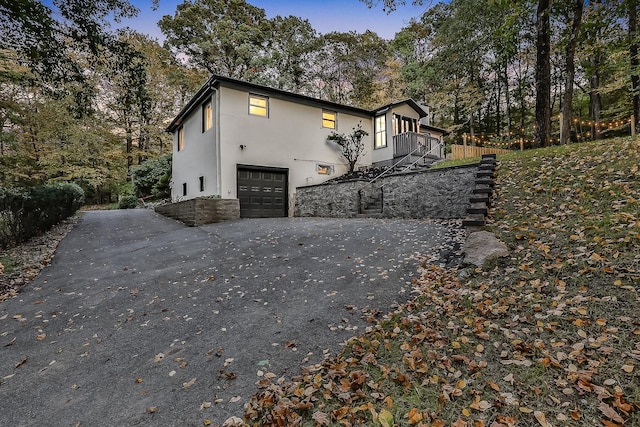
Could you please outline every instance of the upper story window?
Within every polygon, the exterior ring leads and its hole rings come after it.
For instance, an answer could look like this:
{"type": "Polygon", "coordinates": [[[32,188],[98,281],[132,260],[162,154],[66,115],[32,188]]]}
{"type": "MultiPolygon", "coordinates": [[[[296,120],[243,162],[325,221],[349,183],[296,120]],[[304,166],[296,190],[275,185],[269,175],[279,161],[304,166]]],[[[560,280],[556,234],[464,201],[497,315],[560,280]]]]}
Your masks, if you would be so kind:
{"type": "Polygon", "coordinates": [[[256,95],[250,94],[249,97],[249,115],[255,115],[263,117],[268,117],[268,98],[263,96],[256,95]]]}
{"type": "Polygon", "coordinates": [[[213,118],[212,105],[210,101],[209,101],[202,106],[202,132],[205,132],[211,128],[213,124],[213,118]]]}
{"type": "Polygon", "coordinates": [[[184,148],[184,128],[185,127],[181,126],[178,131],[178,135],[177,148],[178,151],[182,151],[184,148]]]}
{"type": "Polygon", "coordinates": [[[333,129],[337,129],[337,114],[335,111],[331,111],[323,110],[322,115],[322,127],[325,128],[333,129]]]}
{"type": "Polygon", "coordinates": [[[387,146],[386,122],[386,115],[382,115],[375,118],[375,148],[382,148],[387,146]]]}

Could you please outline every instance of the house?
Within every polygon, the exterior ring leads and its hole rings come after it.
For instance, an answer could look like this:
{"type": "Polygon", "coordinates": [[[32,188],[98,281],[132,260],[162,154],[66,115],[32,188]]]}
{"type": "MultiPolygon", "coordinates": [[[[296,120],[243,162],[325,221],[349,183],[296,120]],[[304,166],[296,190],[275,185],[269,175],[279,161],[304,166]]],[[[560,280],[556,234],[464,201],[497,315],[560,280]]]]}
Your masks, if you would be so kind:
{"type": "Polygon", "coordinates": [[[172,200],[177,201],[208,196],[239,200],[241,217],[276,217],[293,215],[296,187],[318,184],[349,171],[338,145],[327,141],[327,136],[334,132],[348,134],[360,123],[369,134],[363,141],[366,148],[358,167],[391,165],[395,159],[409,158],[423,152],[442,140],[443,130],[420,123],[428,115],[416,102],[410,99],[393,103],[373,110],[366,110],[225,77],[212,76],[198,91],[166,129],[173,134],[172,200]]]}

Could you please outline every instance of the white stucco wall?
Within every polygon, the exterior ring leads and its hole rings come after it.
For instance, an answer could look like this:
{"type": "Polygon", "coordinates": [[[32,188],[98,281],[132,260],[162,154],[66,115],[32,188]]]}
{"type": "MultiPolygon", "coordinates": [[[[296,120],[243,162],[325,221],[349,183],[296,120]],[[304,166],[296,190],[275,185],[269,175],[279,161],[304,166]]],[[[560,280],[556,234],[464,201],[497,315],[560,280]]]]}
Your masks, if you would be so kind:
{"type": "Polygon", "coordinates": [[[219,194],[216,170],[217,159],[216,136],[217,107],[214,96],[203,100],[200,104],[184,122],[184,149],[178,152],[178,131],[174,132],[172,174],[172,201],[191,199],[197,197],[215,195],[219,194]],[[213,126],[206,132],[202,133],[202,105],[212,99],[213,117],[213,126]],[[200,176],[204,176],[204,191],[200,191],[200,176]],[[183,183],[187,183],[187,195],[183,197],[183,183]]]}
{"type": "MultiPolygon", "coordinates": [[[[248,115],[248,106],[249,92],[223,87],[219,87],[220,104],[220,156],[222,160],[220,169],[221,197],[226,198],[236,198],[237,185],[236,181],[237,165],[248,165],[284,168],[289,169],[289,179],[288,184],[290,200],[297,186],[317,184],[344,173],[348,170],[346,162],[340,154],[340,149],[335,144],[326,142],[326,138],[333,130],[322,127],[322,108],[281,99],[257,92],[254,94],[269,96],[269,118],[248,115]],[[318,174],[316,168],[317,163],[334,165],[334,173],[328,176],[318,174]],[[244,149],[240,150],[240,145],[245,145],[244,149]]],[[[369,134],[364,140],[366,151],[359,165],[370,165],[372,157],[373,121],[371,117],[362,117],[338,111],[336,132],[347,134],[361,121],[363,127],[369,134]]]]}
{"type": "Polygon", "coordinates": [[[386,147],[373,150],[372,159],[373,163],[388,161],[392,160],[394,155],[393,136],[394,136],[393,121],[394,114],[419,120],[420,116],[413,108],[406,104],[395,106],[395,107],[386,112],[386,123],[387,143],[386,147]]]}

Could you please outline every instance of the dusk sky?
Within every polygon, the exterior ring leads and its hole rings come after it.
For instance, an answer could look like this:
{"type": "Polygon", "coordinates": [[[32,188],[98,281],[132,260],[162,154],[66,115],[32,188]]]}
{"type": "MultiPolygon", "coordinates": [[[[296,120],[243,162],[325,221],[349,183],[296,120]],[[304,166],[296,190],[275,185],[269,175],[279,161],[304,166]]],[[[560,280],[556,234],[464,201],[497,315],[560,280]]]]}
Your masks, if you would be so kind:
{"type": "MultiPolygon", "coordinates": [[[[428,8],[430,1],[425,1],[423,6],[412,6],[410,0],[406,6],[399,6],[395,12],[388,14],[382,10],[382,3],[376,7],[369,9],[365,4],[358,0],[248,0],[248,3],[265,10],[268,18],[278,15],[286,16],[292,15],[309,20],[314,29],[322,34],[334,31],[346,32],[351,31],[363,32],[368,29],[373,31],[385,39],[392,39],[396,33],[408,23],[411,18],[418,17],[428,8]]],[[[162,33],[157,26],[157,22],[165,15],[174,15],[177,5],[183,2],[182,0],[159,0],[159,7],[157,11],[152,11],[152,0],[134,0],[131,2],[141,10],[138,17],[131,20],[126,20],[121,24],[113,27],[127,26],[161,40],[163,39],[162,33]]]]}

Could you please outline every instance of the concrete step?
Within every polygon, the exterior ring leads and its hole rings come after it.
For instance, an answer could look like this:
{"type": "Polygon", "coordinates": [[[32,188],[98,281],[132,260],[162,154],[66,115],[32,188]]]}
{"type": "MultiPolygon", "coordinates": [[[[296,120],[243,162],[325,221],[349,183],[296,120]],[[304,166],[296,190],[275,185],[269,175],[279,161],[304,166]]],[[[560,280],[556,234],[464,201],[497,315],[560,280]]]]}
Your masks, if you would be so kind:
{"type": "Polygon", "coordinates": [[[485,225],[486,224],[485,219],[483,215],[471,215],[464,219],[463,218],[462,225],[464,227],[481,227],[485,225]]]}
{"type": "Polygon", "coordinates": [[[356,213],[355,218],[383,218],[383,217],[382,213],[378,212],[374,212],[376,213],[363,213],[357,214],[356,213]]]}
{"type": "Polygon", "coordinates": [[[471,196],[469,200],[471,204],[480,203],[489,204],[490,202],[490,198],[485,194],[481,195],[477,195],[471,196]]]}
{"type": "Polygon", "coordinates": [[[473,206],[467,209],[467,213],[470,214],[476,214],[487,215],[488,211],[488,209],[485,204],[485,206],[473,206]]]}
{"type": "Polygon", "coordinates": [[[478,172],[477,171],[476,176],[478,178],[493,178],[494,176],[494,171],[492,170],[482,170],[478,172]]]}
{"type": "Polygon", "coordinates": [[[475,184],[478,185],[486,185],[490,187],[494,187],[495,185],[494,180],[492,179],[483,178],[479,179],[476,179],[475,184]]]}
{"type": "Polygon", "coordinates": [[[493,193],[493,189],[488,187],[479,187],[481,188],[477,188],[473,189],[473,194],[485,194],[489,195],[493,193]]]}

